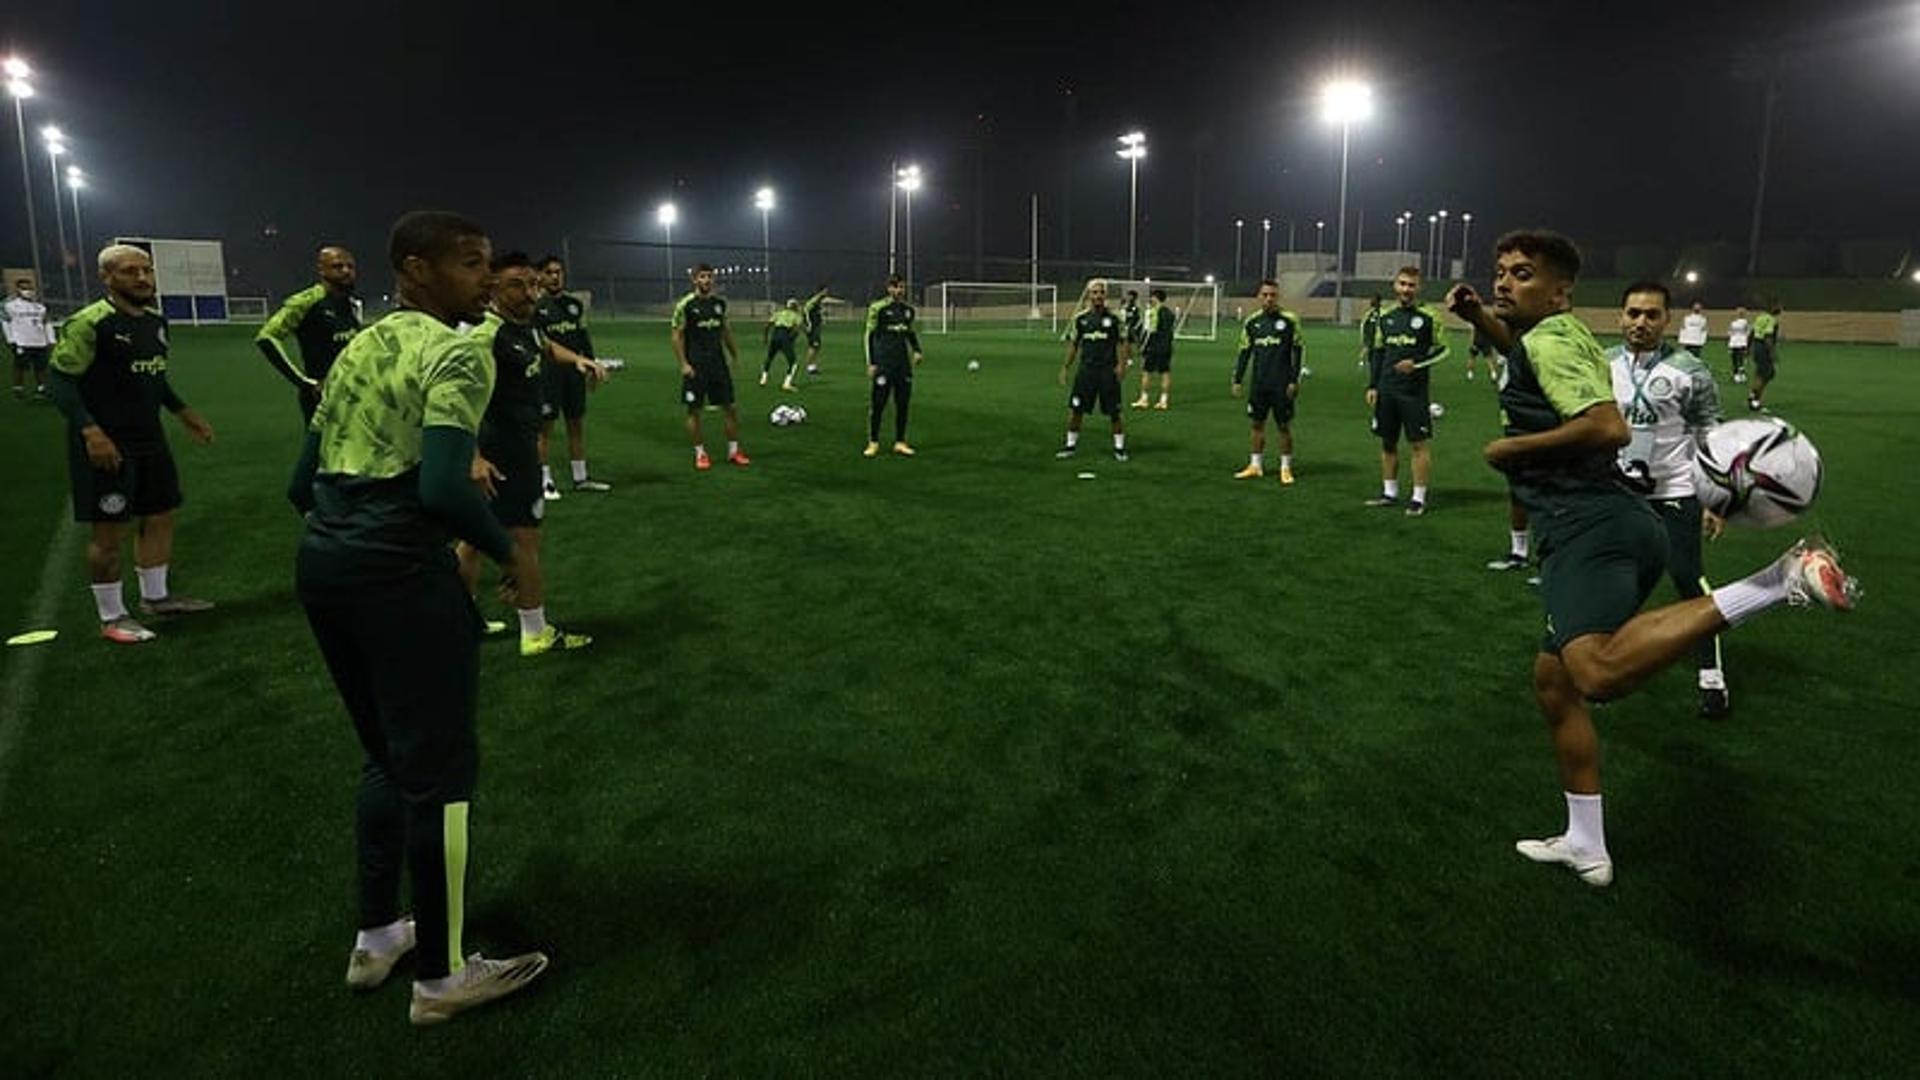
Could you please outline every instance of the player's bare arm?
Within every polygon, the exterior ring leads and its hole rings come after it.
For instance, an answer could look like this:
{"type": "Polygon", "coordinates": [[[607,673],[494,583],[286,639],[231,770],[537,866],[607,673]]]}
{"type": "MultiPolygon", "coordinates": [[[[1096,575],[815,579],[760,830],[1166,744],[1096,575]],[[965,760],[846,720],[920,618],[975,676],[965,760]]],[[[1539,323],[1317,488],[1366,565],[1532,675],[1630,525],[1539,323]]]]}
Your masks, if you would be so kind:
{"type": "Polygon", "coordinates": [[[1610,451],[1627,445],[1631,437],[1630,429],[1614,402],[1602,402],[1594,405],[1549,431],[1498,439],[1488,443],[1483,452],[1489,465],[1502,471],[1529,465],[1540,465],[1601,450],[1610,451]]]}
{"type": "Polygon", "coordinates": [[[1509,326],[1484,305],[1482,299],[1471,286],[1460,284],[1453,287],[1447,295],[1447,308],[1456,315],[1481,331],[1503,356],[1510,351],[1514,343],[1514,336],[1509,326]]]}
{"type": "Polygon", "coordinates": [[[692,378],[695,373],[686,355],[684,335],[684,329],[680,327],[675,327],[671,330],[670,341],[683,378],[692,378]]]}

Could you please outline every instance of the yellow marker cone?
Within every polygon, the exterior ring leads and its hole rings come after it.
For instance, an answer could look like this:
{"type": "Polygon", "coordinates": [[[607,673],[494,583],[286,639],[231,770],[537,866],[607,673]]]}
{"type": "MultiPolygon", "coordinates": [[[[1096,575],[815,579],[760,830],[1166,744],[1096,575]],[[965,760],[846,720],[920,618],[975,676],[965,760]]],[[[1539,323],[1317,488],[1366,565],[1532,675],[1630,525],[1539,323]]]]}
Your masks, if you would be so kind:
{"type": "Polygon", "coordinates": [[[54,640],[58,635],[58,630],[44,629],[25,632],[12,636],[6,640],[6,646],[26,646],[40,644],[54,640]]]}

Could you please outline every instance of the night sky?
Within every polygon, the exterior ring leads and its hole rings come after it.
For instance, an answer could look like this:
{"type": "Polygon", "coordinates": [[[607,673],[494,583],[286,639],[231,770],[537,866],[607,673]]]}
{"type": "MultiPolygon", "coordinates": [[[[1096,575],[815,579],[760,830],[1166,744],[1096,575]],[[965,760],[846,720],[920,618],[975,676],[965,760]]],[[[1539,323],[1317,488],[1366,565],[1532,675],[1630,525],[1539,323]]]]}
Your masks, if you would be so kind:
{"type": "MultiPolygon", "coordinates": [[[[39,127],[58,122],[96,185],[83,195],[88,232],[224,238],[240,292],[283,292],[302,283],[316,242],[343,239],[377,267],[387,226],[400,210],[426,205],[465,210],[488,224],[498,243],[542,252],[571,237],[578,264],[593,258],[593,239],[659,240],[651,208],[669,196],[681,207],[677,243],[758,245],[757,185],[776,186],[775,246],[883,250],[889,162],[917,160],[930,179],[916,203],[916,242],[924,257],[973,254],[977,211],[986,255],[1025,256],[1029,192],[1041,195],[1044,258],[1069,243],[1076,258],[1125,258],[1126,166],[1112,155],[1114,135],[1138,126],[1152,146],[1142,170],[1142,258],[1218,271],[1231,262],[1233,218],[1307,221],[1335,217],[1339,137],[1316,117],[1319,84],[1344,70],[1375,84],[1377,117],[1354,135],[1352,208],[1368,213],[1368,247],[1385,246],[1397,211],[1473,210],[1477,240],[1514,224],[1552,224],[1588,244],[1746,239],[1769,55],[1781,69],[1767,236],[1915,239],[1920,158],[1920,4],[1682,4],[1516,3],[782,6],[783,17],[746,16],[742,5],[246,4],[10,3],[0,42],[36,67],[27,116],[49,269],[53,244],[39,127]],[[1196,182],[1199,188],[1199,258],[1194,257],[1196,182]]],[[[0,172],[0,260],[20,263],[27,245],[11,122],[0,172]]]]}

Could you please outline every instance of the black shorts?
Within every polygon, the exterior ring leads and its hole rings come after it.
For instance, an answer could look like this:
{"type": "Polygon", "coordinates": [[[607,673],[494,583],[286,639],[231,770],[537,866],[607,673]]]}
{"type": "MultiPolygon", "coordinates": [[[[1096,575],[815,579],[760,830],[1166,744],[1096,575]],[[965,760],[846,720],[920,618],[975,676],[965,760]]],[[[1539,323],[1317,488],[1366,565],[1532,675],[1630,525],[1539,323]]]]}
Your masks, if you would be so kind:
{"type": "Polygon", "coordinates": [[[724,361],[697,361],[692,363],[693,375],[682,379],[680,393],[681,402],[690,411],[699,410],[703,405],[730,406],[735,402],[734,389],[730,369],[724,361]]]}
{"type": "Polygon", "coordinates": [[[1683,597],[1701,596],[1706,590],[1702,552],[1702,509],[1696,497],[1654,500],[1651,504],[1665,526],[1667,537],[1667,572],[1683,597]]]}
{"type": "Polygon", "coordinates": [[[117,470],[96,470],[86,456],[84,441],[76,430],[69,430],[69,468],[75,521],[85,522],[126,522],[133,518],[160,514],[176,509],[183,501],[176,465],[163,438],[138,443],[115,437],[123,459],[117,470]]]}
{"type": "Polygon", "coordinates": [[[1432,418],[1430,400],[1425,391],[1417,395],[1385,390],[1380,390],[1377,394],[1371,428],[1386,450],[1396,449],[1403,432],[1408,440],[1415,443],[1424,442],[1432,437],[1432,418]]]}
{"type": "Polygon", "coordinates": [[[1119,417],[1122,407],[1120,381],[1113,368],[1105,366],[1091,369],[1082,364],[1073,384],[1068,403],[1070,411],[1077,415],[1098,411],[1110,417],[1119,417]]]}
{"type": "Polygon", "coordinates": [[[1730,346],[1729,351],[1731,362],[1736,368],[1743,365],[1748,355],[1748,346],[1730,346]]]}
{"type": "Polygon", "coordinates": [[[1618,511],[1564,538],[1556,537],[1543,544],[1540,591],[1548,620],[1540,651],[1557,654],[1567,642],[1588,634],[1614,632],[1640,610],[1665,569],[1669,543],[1667,527],[1643,500],[1620,498],[1618,511]]]}
{"type": "Polygon", "coordinates": [[[1770,345],[1763,342],[1753,348],[1752,358],[1755,371],[1763,380],[1772,381],[1775,376],[1775,349],[1770,345]]]}
{"type": "Polygon", "coordinates": [[[538,528],[544,515],[544,500],[541,467],[538,456],[537,435],[482,440],[478,450],[504,477],[494,481],[495,494],[488,504],[493,516],[504,528],[538,528]]]}
{"type": "Polygon", "coordinates": [[[1169,351],[1163,354],[1149,353],[1143,354],[1143,371],[1147,373],[1170,373],[1173,354],[1169,351]]]}
{"type": "Polygon", "coordinates": [[[822,335],[821,328],[818,326],[809,326],[806,330],[805,338],[810,349],[817,349],[821,347],[822,335]]]}
{"type": "Polygon", "coordinates": [[[1265,387],[1256,385],[1250,388],[1247,403],[1247,415],[1251,422],[1257,425],[1264,424],[1270,414],[1277,424],[1284,427],[1290,423],[1294,415],[1294,400],[1287,395],[1285,387],[1265,387]]]}
{"type": "Polygon", "coordinates": [[[30,368],[37,372],[43,372],[47,370],[50,351],[49,347],[23,347],[13,346],[14,366],[18,369],[30,368]]]}
{"type": "Polygon", "coordinates": [[[585,416],[587,395],[586,375],[570,365],[547,364],[543,376],[543,399],[541,413],[543,419],[551,420],[558,415],[574,420],[585,416]]]}

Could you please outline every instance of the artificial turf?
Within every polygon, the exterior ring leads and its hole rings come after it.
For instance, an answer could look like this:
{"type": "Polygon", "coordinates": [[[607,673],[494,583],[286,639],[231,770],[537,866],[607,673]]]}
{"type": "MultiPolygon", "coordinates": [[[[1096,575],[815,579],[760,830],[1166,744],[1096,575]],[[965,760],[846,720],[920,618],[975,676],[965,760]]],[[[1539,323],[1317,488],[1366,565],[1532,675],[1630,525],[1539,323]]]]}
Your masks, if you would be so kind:
{"type": "MultiPolygon", "coordinates": [[[[23,630],[43,566],[56,572],[58,641],[38,648],[28,712],[0,719],[0,1074],[34,1076],[488,1075],[1419,1074],[1898,1075],[1920,1050],[1920,810],[1911,782],[1920,560],[1901,514],[1913,495],[1904,466],[1920,364],[1894,349],[1789,344],[1770,401],[1821,446],[1829,479],[1811,521],[1837,539],[1868,596],[1855,615],[1776,611],[1728,637],[1733,719],[1696,719],[1690,672],[1672,671],[1601,713],[1616,885],[1602,892],[1518,858],[1512,840],[1558,831],[1564,812],[1527,676],[1542,617],[1522,577],[1481,568],[1506,545],[1504,482],[1478,459],[1497,422],[1491,390],[1442,365],[1433,511],[1419,521],[1360,507],[1378,480],[1349,330],[1314,328],[1298,422],[1298,486],[1229,479],[1246,458],[1245,419],[1227,392],[1230,343],[1182,342],[1172,411],[1128,414],[1132,462],[1114,463],[1095,417],[1077,461],[1055,462],[1064,414],[1055,341],[1015,335],[929,336],[913,409],[917,459],[860,458],[867,396],[852,328],[833,323],[804,426],[772,429],[753,347],[738,378],[751,469],[692,470],[661,325],[617,322],[596,329],[600,349],[630,364],[590,405],[589,460],[616,491],[554,503],[545,523],[550,615],[598,638],[591,651],[522,661],[509,644],[485,644],[467,941],[491,952],[543,947],[555,964],[535,990],[431,1032],[407,1025],[405,977],[363,999],[340,984],[353,927],[351,818],[359,752],[290,589],[298,520],[282,496],[299,435],[294,401],[237,328],[175,329],[172,378],[220,432],[209,449],[174,438],[186,490],[173,573],[177,589],[220,602],[138,649],[99,642],[67,511],[60,421],[50,408],[0,401],[5,501],[0,619],[23,630]]],[[[1757,568],[1794,535],[1738,531],[1708,551],[1716,580],[1757,568]]],[[[28,649],[0,654],[0,689],[19,686],[28,649]]]]}

